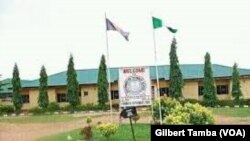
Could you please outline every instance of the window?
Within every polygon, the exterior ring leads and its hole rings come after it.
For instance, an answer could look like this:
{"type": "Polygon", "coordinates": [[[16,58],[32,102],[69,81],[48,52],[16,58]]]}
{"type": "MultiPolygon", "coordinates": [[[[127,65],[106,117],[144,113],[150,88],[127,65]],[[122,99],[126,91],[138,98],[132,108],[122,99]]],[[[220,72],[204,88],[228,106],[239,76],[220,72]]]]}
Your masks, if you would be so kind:
{"type": "Polygon", "coordinates": [[[165,88],[160,88],[160,96],[169,96],[169,88],[167,87],[163,87],[165,88]]]}
{"type": "Polygon", "coordinates": [[[151,86],[151,89],[152,99],[154,99],[155,94],[154,96],[155,92],[155,87],[153,86],[151,86]]]}
{"type": "Polygon", "coordinates": [[[57,96],[57,102],[67,102],[67,97],[65,93],[58,93],[57,96]]]}
{"type": "Polygon", "coordinates": [[[114,99],[119,99],[119,91],[117,90],[112,90],[111,93],[111,97],[112,101],[114,99]]]}
{"type": "Polygon", "coordinates": [[[84,91],[84,96],[88,96],[88,91],[84,91]]]}
{"type": "Polygon", "coordinates": [[[153,90],[155,90],[153,85],[152,87],[151,85],[151,92],[153,95],[155,91],[153,90]]]}
{"type": "Polygon", "coordinates": [[[217,85],[217,94],[219,95],[224,94],[228,94],[228,85],[217,85]]]}
{"type": "Polygon", "coordinates": [[[204,86],[199,86],[198,89],[198,95],[201,96],[204,94],[203,89],[204,91],[204,86]]]}
{"type": "Polygon", "coordinates": [[[25,103],[29,103],[30,102],[29,97],[29,95],[22,95],[22,102],[25,103]]]}

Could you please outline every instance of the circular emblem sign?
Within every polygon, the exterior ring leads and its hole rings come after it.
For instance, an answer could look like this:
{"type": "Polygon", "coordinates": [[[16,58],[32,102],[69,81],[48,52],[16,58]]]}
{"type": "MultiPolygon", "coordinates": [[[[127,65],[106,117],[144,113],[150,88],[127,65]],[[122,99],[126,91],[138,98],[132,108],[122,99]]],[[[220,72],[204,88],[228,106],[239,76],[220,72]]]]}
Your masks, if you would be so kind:
{"type": "Polygon", "coordinates": [[[146,87],[146,83],[143,77],[137,76],[132,76],[128,77],[125,81],[124,88],[126,94],[129,95],[139,95],[143,92],[145,91],[146,87]]]}

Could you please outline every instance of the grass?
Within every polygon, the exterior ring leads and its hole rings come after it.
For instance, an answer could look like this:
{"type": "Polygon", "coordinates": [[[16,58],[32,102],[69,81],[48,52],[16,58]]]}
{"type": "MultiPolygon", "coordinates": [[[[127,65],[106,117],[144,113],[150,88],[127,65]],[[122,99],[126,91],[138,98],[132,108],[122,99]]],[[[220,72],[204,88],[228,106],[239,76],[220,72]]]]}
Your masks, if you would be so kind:
{"type": "Polygon", "coordinates": [[[32,116],[25,116],[9,117],[2,117],[0,118],[0,122],[13,123],[19,124],[34,123],[47,123],[64,122],[78,120],[83,119],[83,117],[75,117],[72,115],[39,115],[35,116],[36,115],[32,116]]]}
{"type": "MultiPolygon", "coordinates": [[[[118,130],[116,134],[108,139],[106,139],[102,136],[100,134],[97,130],[94,129],[94,134],[92,141],[132,141],[132,137],[131,128],[129,124],[125,124],[127,125],[121,125],[118,130]]],[[[76,141],[82,139],[81,135],[78,133],[80,133],[80,129],[77,129],[72,131],[51,136],[42,138],[37,141],[65,141],[69,140],[66,138],[69,136],[71,136],[73,141],[76,141]]],[[[136,124],[135,126],[134,124],[134,129],[135,133],[136,141],[150,141],[150,125],[146,124],[136,124]]]]}
{"type": "Polygon", "coordinates": [[[221,115],[233,117],[250,117],[250,108],[213,108],[212,110],[214,114],[219,115],[221,115]]]}

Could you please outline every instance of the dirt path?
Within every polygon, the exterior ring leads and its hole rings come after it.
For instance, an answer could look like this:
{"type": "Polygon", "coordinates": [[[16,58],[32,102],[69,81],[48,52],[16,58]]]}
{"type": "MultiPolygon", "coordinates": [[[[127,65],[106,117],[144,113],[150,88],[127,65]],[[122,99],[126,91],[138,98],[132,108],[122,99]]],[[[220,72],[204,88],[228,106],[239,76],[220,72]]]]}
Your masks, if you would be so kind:
{"type": "MultiPolygon", "coordinates": [[[[22,141],[34,141],[42,137],[64,132],[83,127],[85,124],[85,120],[79,120],[75,121],[68,122],[54,123],[44,123],[20,124],[0,123],[0,141],[17,141],[15,140],[22,141]]],[[[216,124],[250,124],[250,118],[235,118],[223,116],[215,116],[216,122],[216,124]]],[[[94,123],[92,124],[96,124],[98,121],[105,122],[111,121],[110,120],[110,116],[106,115],[105,116],[97,117],[93,119],[94,123]]],[[[149,116],[144,116],[138,121],[141,123],[150,123],[150,119],[151,120],[149,116]]],[[[117,116],[114,116],[114,122],[118,123],[119,120],[118,120],[117,116]]],[[[125,120],[124,119],[123,123],[126,122],[127,124],[128,120],[125,120]]]]}

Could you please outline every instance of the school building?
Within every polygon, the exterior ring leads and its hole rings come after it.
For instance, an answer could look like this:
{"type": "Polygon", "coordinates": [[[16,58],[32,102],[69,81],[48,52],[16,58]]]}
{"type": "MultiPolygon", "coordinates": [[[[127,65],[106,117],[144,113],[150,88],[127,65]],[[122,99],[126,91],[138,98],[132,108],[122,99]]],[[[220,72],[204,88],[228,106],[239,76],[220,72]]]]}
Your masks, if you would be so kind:
{"type": "MultiPolygon", "coordinates": [[[[204,64],[188,64],[186,65],[180,65],[184,80],[185,84],[183,88],[183,97],[190,99],[202,99],[203,81],[204,73],[203,75],[204,64]]],[[[83,70],[77,70],[77,77],[80,87],[80,91],[79,96],[82,104],[92,103],[95,104],[97,103],[97,83],[98,69],[87,69],[83,70]]],[[[212,65],[212,66],[216,89],[218,99],[232,99],[231,92],[232,83],[231,78],[233,68],[231,67],[215,64],[212,65]]],[[[50,102],[56,102],[63,106],[67,105],[66,90],[67,81],[66,71],[48,76],[48,94],[50,102]]],[[[39,83],[39,79],[29,81],[22,81],[22,92],[21,92],[23,100],[23,110],[29,109],[38,106],[37,100],[38,102],[39,89],[38,91],[39,83]]],[[[162,66],[158,66],[158,70],[160,86],[160,96],[169,96],[169,65],[164,65],[162,66]]],[[[250,69],[239,69],[241,85],[241,89],[243,93],[243,97],[246,99],[250,99],[250,69]]],[[[110,68],[111,80],[111,97],[113,103],[119,103],[118,77],[119,77],[118,72],[119,68],[110,68]]],[[[9,79],[2,81],[2,84],[5,84],[0,91],[0,104],[11,104],[11,99],[12,87],[9,79]]],[[[157,96],[156,73],[155,66],[149,66],[150,72],[151,84],[153,98],[157,96]]]]}

